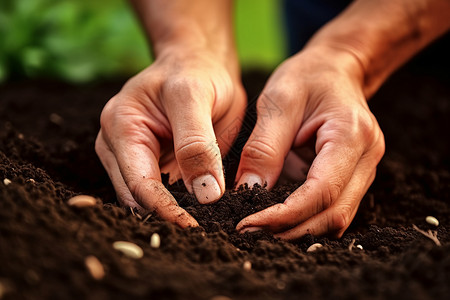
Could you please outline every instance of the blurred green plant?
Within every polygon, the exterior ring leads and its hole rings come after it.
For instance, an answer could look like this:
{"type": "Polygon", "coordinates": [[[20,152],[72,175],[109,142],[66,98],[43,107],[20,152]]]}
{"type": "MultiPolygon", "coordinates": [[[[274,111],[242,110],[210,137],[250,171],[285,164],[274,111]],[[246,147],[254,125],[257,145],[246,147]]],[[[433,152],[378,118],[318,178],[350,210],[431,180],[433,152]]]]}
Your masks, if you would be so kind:
{"type": "Polygon", "coordinates": [[[30,77],[55,77],[74,82],[80,82],[122,74],[128,74],[133,73],[147,65],[150,61],[148,48],[135,18],[128,7],[126,1],[116,0],[105,1],[71,0],[20,0],[16,1],[0,1],[0,79],[30,77]]]}
{"type": "MultiPolygon", "coordinates": [[[[0,82],[11,79],[52,77],[72,82],[83,82],[117,76],[130,76],[147,66],[151,61],[149,49],[142,31],[127,1],[123,0],[7,0],[0,2],[0,82]]],[[[259,64],[265,67],[273,68],[282,58],[284,51],[283,39],[280,34],[280,25],[276,0],[248,0],[236,2],[237,43],[243,67],[259,64]]]]}
{"type": "Polygon", "coordinates": [[[261,68],[271,70],[277,66],[287,56],[287,48],[286,37],[283,26],[281,7],[282,1],[276,0],[235,0],[235,13],[236,41],[240,59],[243,69],[254,68],[261,68]]]}

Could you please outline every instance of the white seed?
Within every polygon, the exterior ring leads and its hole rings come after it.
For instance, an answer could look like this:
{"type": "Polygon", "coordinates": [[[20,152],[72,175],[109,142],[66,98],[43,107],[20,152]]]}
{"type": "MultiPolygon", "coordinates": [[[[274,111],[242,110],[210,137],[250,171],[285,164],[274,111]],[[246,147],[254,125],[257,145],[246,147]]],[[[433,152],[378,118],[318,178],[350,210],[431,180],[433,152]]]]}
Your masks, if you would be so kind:
{"type": "Polygon", "coordinates": [[[322,247],[323,247],[323,245],[319,243],[314,243],[316,244],[312,244],[309,248],[308,246],[307,252],[313,252],[322,247]]]}
{"type": "Polygon", "coordinates": [[[361,250],[363,250],[363,246],[359,244],[355,247],[361,250]]]}
{"type": "Polygon", "coordinates": [[[4,185],[6,186],[12,183],[12,181],[10,179],[6,178],[3,180],[4,185]]]}
{"type": "Polygon", "coordinates": [[[36,183],[34,179],[31,178],[27,180],[29,182],[34,184],[35,183],[36,183]]]}
{"type": "Polygon", "coordinates": [[[247,271],[250,271],[252,267],[252,265],[250,261],[245,261],[243,265],[243,269],[247,271]]]}
{"type": "Polygon", "coordinates": [[[97,201],[94,197],[86,195],[79,195],[69,199],[67,202],[68,205],[78,207],[86,207],[93,206],[95,205],[97,201]]]}
{"type": "Polygon", "coordinates": [[[85,258],[85,265],[92,277],[97,280],[100,280],[105,276],[105,272],[102,264],[97,258],[97,257],[90,255],[85,258]]]}
{"type": "Polygon", "coordinates": [[[160,235],[157,233],[153,233],[150,240],[150,246],[153,248],[159,248],[160,246],[160,235]]]}
{"type": "Polygon", "coordinates": [[[438,219],[432,216],[427,216],[426,218],[426,222],[431,225],[438,226],[439,226],[439,221],[437,220],[438,219]]]}
{"type": "Polygon", "coordinates": [[[136,259],[139,259],[143,257],[143,251],[140,247],[133,243],[124,241],[117,241],[113,243],[113,248],[121,252],[128,257],[136,259]]]}

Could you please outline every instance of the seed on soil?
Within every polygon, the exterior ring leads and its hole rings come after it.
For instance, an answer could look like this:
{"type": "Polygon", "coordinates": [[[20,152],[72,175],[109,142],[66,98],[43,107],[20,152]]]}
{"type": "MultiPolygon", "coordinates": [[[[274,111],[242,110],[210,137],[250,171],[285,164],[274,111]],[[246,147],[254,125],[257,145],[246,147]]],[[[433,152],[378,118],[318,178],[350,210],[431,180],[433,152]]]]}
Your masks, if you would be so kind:
{"type": "Polygon", "coordinates": [[[124,241],[117,241],[113,243],[113,248],[121,252],[128,257],[135,259],[139,259],[143,257],[143,251],[140,247],[133,243],[124,241]]]}
{"type": "Polygon", "coordinates": [[[438,219],[432,216],[427,216],[426,219],[426,221],[428,224],[436,226],[436,227],[439,226],[439,221],[437,220],[438,219]]]}
{"type": "Polygon", "coordinates": [[[314,243],[316,244],[312,244],[307,250],[307,252],[313,252],[322,247],[323,247],[323,245],[319,243],[314,243]]]}
{"type": "Polygon", "coordinates": [[[355,247],[361,250],[363,250],[363,246],[362,245],[358,245],[355,247]]]}
{"type": "Polygon", "coordinates": [[[4,185],[6,186],[12,183],[12,181],[10,179],[6,178],[3,180],[4,185]]]}
{"type": "Polygon", "coordinates": [[[250,261],[245,261],[243,265],[243,269],[247,271],[250,271],[252,267],[252,265],[250,261]]]}
{"type": "Polygon", "coordinates": [[[26,181],[34,184],[35,182],[35,180],[31,178],[26,181]]]}
{"type": "Polygon", "coordinates": [[[86,207],[93,206],[97,203],[96,198],[86,195],[79,195],[69,199],[67,202],[68,205],[77,207],[81,208],[82,207],[86,207]]]}
{"type": "Polygon", "coordinates": [[[85,258],[85,265],[92,277],[96,280],[100,280],[105,276],[105,272],[102,264],[97,258],[97,257],[90,255],[85,258]]]}
{"type": "Polygon", "coordinates": [[[153,233],[150,240],[150,246],[153,248],[159,248],[160,246],[160,235],[157,233],[153,233]]]}

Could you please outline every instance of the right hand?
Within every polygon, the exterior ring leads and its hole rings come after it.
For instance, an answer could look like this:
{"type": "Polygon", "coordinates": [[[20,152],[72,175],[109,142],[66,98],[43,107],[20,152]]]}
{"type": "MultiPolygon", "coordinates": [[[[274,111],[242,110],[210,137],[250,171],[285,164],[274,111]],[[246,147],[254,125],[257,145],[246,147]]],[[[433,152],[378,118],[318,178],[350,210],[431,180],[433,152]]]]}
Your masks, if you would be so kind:
{"type": "Polygon", "coordinates": [[[121,205],[154,210],[163,218],[182,227],[199,225],[194,218],[181,208],[161,182],[161,172],[170,174],[170,183],[182,178],[188,191],[194,193],[199,203],[210,203],[218,200],[224,194],[225,184],[221,157],[226,154],[238,132],[245,112],[246,98],[235,63],[219,58],[206,49],[183,49],[179,51],[171,51],[159,55],[153,64],[128,81],[119,93],[106,104],[101,115],[101,128],[96,141],[96,151],[112,182],[121,205]]]}

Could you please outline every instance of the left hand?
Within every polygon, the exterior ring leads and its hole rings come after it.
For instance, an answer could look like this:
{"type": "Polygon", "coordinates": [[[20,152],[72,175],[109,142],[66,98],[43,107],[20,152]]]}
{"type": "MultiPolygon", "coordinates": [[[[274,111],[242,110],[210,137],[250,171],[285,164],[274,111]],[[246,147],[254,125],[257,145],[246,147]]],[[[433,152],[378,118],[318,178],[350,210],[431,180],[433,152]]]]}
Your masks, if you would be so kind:
{"type": "Polygon", "coordinates": [[[284,62],[272,75],[257,102],[258,119],[255,128],[243,150],[237,176],[238,184],[248,183],[250,187],[255,183],[267,183],[267,188],[273,187],[279,177],[284,161],[290,150],[297,151],[312,142],[315,146],[315,157],[309,170],[305,182],[282,203],[273,206],[245,218],[237,225],[237,230],[242,231],[268,230],[285,239],[295,239],[309,233],[315,235],[331,234],[339,238],[349,226],[357,210],[361,200],[374,179],[377,165],[384,153],[384,136],[375,118],[369,109],[363,90],[363,79],[361,67],[355,57],[346,51],[327,48],[314,47],[308,48],[284,62]]]}

